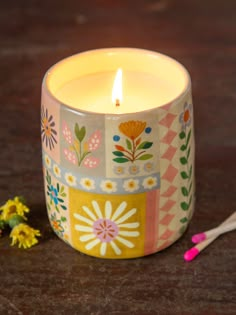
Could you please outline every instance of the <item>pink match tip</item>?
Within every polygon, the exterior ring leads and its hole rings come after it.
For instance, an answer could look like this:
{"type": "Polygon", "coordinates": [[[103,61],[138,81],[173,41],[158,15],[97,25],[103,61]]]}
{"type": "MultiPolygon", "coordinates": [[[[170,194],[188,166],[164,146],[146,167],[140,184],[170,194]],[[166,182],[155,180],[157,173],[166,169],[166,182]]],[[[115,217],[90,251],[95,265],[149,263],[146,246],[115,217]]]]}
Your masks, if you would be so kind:
{"type": "Polygon", "coordinates": [[[198,233],[200,234],[196,234],[192,236],[192,242],[196,244],[197,244],[205,240],[206,238],[206,237],[205,233],[198,233]]]}
{"type": "Polygon", "coordinates": [[[191,249],[185,252],[184,257],[185,261],[191,261],[198,255],[200,251],[195,247],[192,247],[191,249]]]}

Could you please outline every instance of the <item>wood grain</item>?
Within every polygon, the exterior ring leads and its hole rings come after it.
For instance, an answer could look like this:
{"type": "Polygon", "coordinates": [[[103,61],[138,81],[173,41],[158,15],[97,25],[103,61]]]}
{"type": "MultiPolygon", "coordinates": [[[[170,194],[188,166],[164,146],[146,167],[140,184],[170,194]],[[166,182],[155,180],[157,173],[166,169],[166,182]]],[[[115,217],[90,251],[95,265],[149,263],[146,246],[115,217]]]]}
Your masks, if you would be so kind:
{"type": "Polygon", "coordinates": [[[31,224],[42,231],[43,236],[39,245],[25,251],[10,247],[8,236],[0,238],[0,314],[86,314],[179,315],[236,315],[236,266],[235,232],[222,236],[191,263],[185,263],[182,258],[184,251],[191,246],[190,239],[194,233],[212,228],[220,223],[236,209],[236,35],[236,0],[177,0],[112,0],[54,0],[50,1],[34,0],[0,1],[0,142],[1,146],[0,163],[0,203],[17,194],[26,196],[31,208],[31,224]],[[186,66],[192,76],[195,117],[197,186],[197,197],[196,210],[191,224],[185,235],[174,245],[160,253],[139,259],[116,261],[95,259],[78,253],[59,240],[51,230],[46,214],[41,167],[40,124],[40,92],[43,75],[52,64],[69,55],[90,49],[119,46],[146,48],[165,53],[177,59],[186,66]]]}

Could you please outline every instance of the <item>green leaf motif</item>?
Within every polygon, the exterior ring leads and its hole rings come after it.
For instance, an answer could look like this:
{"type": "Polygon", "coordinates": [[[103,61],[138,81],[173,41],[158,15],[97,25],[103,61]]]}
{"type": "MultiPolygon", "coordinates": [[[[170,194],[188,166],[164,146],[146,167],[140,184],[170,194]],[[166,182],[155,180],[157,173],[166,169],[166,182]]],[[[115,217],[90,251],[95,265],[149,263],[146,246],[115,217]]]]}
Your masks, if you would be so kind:
{"type": "Polygon", "coordinates": [[[180,203],[182,210],[187,211],[189,207],[188,203],[184,202],[181,202],[181,205],[180,203]]]}
{"type": "Polygon", "coordinates": [[[186,187],[182,186],[184,187],[181,187],[182,194],[185,196],[188,196],[189,193],[186,187]]]}
{"type": "Polygon", "coordinates": [[[66,217],[62,216],[61,219],[62,222],[66,222],[67,221],[66,217]]]}
{"type": "Polygon", "coordinates": [[[62,197],[66,197],[66,193],[64,192],[59,195],[62,197]]]}
{"type": "Polygon", "coordinates": [[[181,139],[184,139],[186,136],[185,131],[181,131],[179,135],[180,140],[181,139]]]}
{"type": "Polygon", "coordinates": [[[151,142],[146,141],[142,142],[138,147],[137,150],[146,149],[150,148],[151,147],[153,143],[151,142]]]}
{"type": "Polygon", "coordinates": [[[58,193],[60,191],[60,187],[58,182],[57,184],[57,189],[58,193]]]}
{"type": "Polygon", "coordinates": [[[126,138],[126,143],[128,150],[131,150],[132,149],[132,145],[130,141],[127,139],[126,138]]]}
{"type": "Polygon", "coordinates": [[[124,163],[129,162],[129,159],[120,157],[118,158],[113,159],[113,161],[117,162],[118,163],[124,163]]]}
{"type": "Polygon", "coordinates": [[[190,146],[187,152],[187,158],[188,160],[191,150],[191,146],[190,146]]]}
{"type": "Polygon", "coordinates": [[[184,144],[180,147],[181,151],[185,151],[186,149],[186,144],[185,146],[184,144]]]}
{"type": "Polygon", "coordinates": [[[124,153],[120,151],[113,151],[112,153],[116,156],[120,157],[125,155],[124,154],[124,153]]]}
{"type": "Polygon", "coordinates": [[[79,141],[82,142],[86,134],[86,130],[84,126],[80,129],[78,123],[75,124],[75,130],[74,128],[75,134],[76,136],[79,141]]]}
{"type": "Polygon", "coordinates": [[[187,139],[186,146],[188,146],[191,135],[191,130],[192,132],[191,128],[188,134],[187,139]]]}
{"type": "Polygon", "coordinates": [[[151,154],[145,154],[143,155],[142,155],[138,158],[136,159],[139,160],[147,160],[153,157],[153,155],[151,154]]]}
{"type": "Polygon", "coordinates": [[[189,171],[189,178],[191,178],[192,174],[192,169],[193,171],[192,164],[189,171]]]}
{"type": "Polygon", "coordinates": [[[64,210],[67,210],[66,206],[62,205],[61,204],[61,208],[64,210]]]}
{"type": "Polygon", "coordinates": [[[51,177],[48,172],[48,170],[46,174],[46,179],[49,185],[51,184],[51,177]]]}
{"type": "Polygon", "coordinates": [[[182,157],[181,156],[180,161],[182,165],[186,165],[188,161],[187,161],[186,157],[182,157]]]}
{"type": "Polygon", "coordinates": [[[193,182],[191,182],[189,186],[188,192],[189,191],[190,192],[191,191],[193,182]]]}
{"type": "Polygon", "coordinates": [[[189,178],[188,177],[188,174],[184,171],[183,171],[180,173],[182,178],[185,179],[189,178]]]}
{"type": "Polygon", "coordinates": [[[188,220],[187,217],[183,217],[185,218],[181,218],[180,221],[181,223],[185,223],[189,221],[188,220]]]}

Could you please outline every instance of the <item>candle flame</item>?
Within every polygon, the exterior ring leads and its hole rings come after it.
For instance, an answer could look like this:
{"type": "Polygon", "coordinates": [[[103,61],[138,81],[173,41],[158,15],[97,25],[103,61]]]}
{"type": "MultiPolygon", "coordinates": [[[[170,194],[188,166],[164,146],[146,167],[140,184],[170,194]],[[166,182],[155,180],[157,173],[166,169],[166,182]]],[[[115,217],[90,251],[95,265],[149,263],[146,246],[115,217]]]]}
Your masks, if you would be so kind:
{"type": "Polygon", "coordinates": [[[122,101],[122,69],[119,68],[117,71],[114,81],[112,92],[112,103],[116,105],[117,106],[119,106],[122,101]]]}

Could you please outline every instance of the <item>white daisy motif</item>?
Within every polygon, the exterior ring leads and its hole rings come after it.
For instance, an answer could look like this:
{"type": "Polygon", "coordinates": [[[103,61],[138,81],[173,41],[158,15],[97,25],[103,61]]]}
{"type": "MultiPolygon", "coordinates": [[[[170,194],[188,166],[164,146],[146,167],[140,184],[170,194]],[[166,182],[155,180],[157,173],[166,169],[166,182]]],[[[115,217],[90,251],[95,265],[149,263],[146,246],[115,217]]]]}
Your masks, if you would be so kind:
{"type": "Polygon", "coordinates": [[[61,176],[61,170],[57,164],[55,164],[53,165],[53,169],[54,175],[58,178],[62,177],[61,176]]]}
{"type": "Polygon", "coordinates": [[[46,164],[49,169],[51,168],[51,160],[47,154],[45,154],[44,159],[44,160],[46,164]]]}
{"type": "Polygon", "coordinates": [[[85,189],[87,190],[91,190],[95,189],[95,184],[94,180],[87,178],[82,178],[80,181],[81,186],[85,189]]]}
{"type": "Polygon", "coordinates": [[[106,201],[105,206],[105,215],[103,215],[98,203],[93,200],[92,203],[93,209],[91,210],[86,206],[82,207],[87,216],[83,216],[77,213],[74,213],[74,217],[85,224],[76,224],[75,229],[80,232],[80,241],[86,243],[85,248],[89,250],[93,249],[96,245],[100,246],[100,255],[105,257],[108,246],[112,246],[111,247],[116,255],[121,255],[122,252],[119,245],[124,246],[130,248],[134,248],[134,243],[124,237],[132,238],[140,236],[140,231],[134,230],[140,226],[139,222],[131,222],[127,223],[126,221],[136,213],[137,209],[134,208],[124,213],[127,206],[127,202],[122,202],[113,213],[112,205],[110,201],[106,201]]]}
{"type": "Polygon", "coordinates": [[[123,184],[123,188],[126,190],[124,191],[133,192],[139,189],[139,181],[137,180],[131,179],[127,179],[129,180],[125,180],[123,184]]]}
{"type": "Polygon", "coordinates": [[[76,180],[75,176],[74,176],[70,173],[66,173],[65,175],[65,179],[67,183],[71,186],[75,186],[76,184],[76,180]]]}
{"type": "Polygon", "coordinates": [[[156,186],[157,184],[157,178],[150,176],[151,177],[147,177],[143,180],[142,184],[144,188],[149,189],[150,189],[156,186]]]}
{"type": "Polygon", "coordinates": [[[109,180],[105,180],[101,182],[100,186],[102,190],[108,193],[111,193],[117,191],[117,183],[113,181],[109,180]]]}

